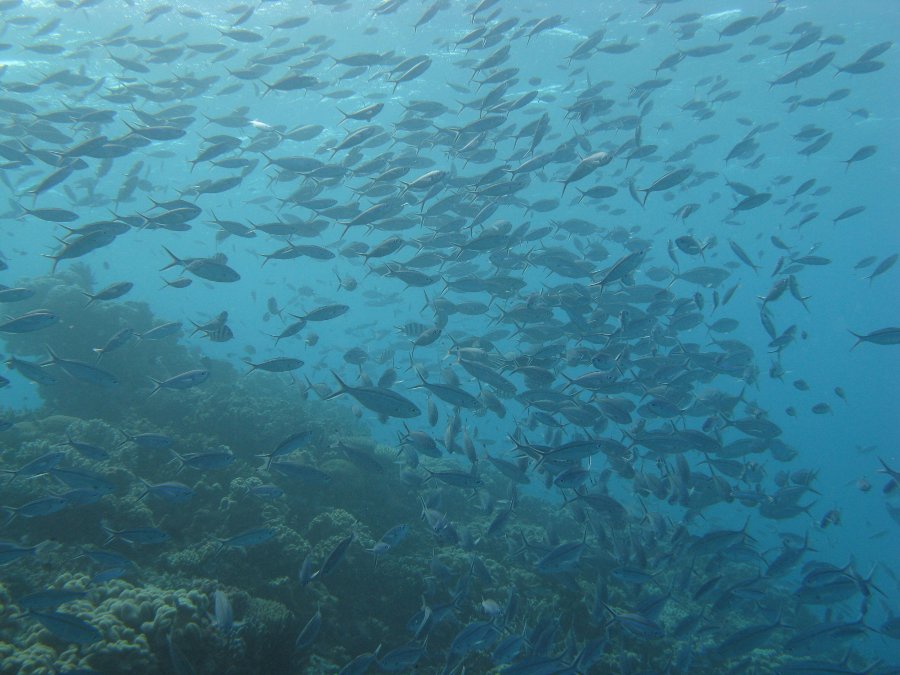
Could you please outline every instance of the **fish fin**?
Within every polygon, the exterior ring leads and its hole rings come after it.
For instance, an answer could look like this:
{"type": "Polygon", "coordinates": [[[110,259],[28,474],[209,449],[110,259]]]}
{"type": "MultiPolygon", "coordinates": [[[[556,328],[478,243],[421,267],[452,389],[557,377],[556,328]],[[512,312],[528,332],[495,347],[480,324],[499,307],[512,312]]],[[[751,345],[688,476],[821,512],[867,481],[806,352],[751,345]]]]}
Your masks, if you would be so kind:
{"type": "Polygon", "coordinates": [[[332,375],[336,380],[339,386],[338,390],[324,397],[323,400],[329,400],[349,391],[349,388],[346,384],[334,370],[331,370],[332,375]]]}
{"type": "Polygon", "coordinates": [[[163,246],[164,251],[171,257],[172,261],[160,270],[161,271],[168,269],[177,265],[184,265],[183,261],[173,254],[167,247],[163,246]]]}

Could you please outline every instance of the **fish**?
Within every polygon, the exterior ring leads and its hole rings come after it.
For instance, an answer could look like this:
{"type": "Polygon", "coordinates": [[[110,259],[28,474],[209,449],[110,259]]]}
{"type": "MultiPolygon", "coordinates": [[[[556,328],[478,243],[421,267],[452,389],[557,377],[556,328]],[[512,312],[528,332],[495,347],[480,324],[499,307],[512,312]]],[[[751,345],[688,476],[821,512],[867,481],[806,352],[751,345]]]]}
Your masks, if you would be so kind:
{"type": "Polygon", "coordinates": [[[641,639],[658,639],[664,637],[665,633],[662,627],[654,621],[636,612],[617,613],[610,607],[604,603],[601,603],[613,616],[615,622],[631,634],[641,639]]]}
{"type": "Polygon", "coordinates": [[[400,524],[392,528],[385,533],[378,542],[375,543],[372,548],[366,550],[374,554],[376,565],[379,557],[388,553],[403,541],[409,533],[409,527],[407,524],[400,524]]]}
{"type": "Polygon", "coordinates": [[[266,471],[270,468],[272,461],[290,454],[306,446],[310,445],[315,437],[315,434],[309,430],[301,430],[281,440],[269,454],[256,455],[267,460],[265,467],[266,471]]]}
{"type": "Polygon", "coordinates": [[[59,379],[50,372],[44,368],[44,364],[35,363],[11,356],[6,361],[7,367],[18,372],[24,377],[33,382],[40,384],[53,385],[58,383],[59,379]]]}
{"type": "Polygon", "coordinates": [[[51,347],[47,346],[47,350],[50,355],[50,365],[58,367],[75,380],[88,383],[107,388],[117,387],[119,383],[118,378],[113,374],[107,371],[86,362],[70,359],[63,358],[56,354],[51,347]]]}
{"type": "Polygon", "coordinates": [[[103,524],[100,525],[108,537],[104,545],[107,545],[113,541],[120,540],[133,545],[157,545],[167,542],[170,538],[169,534],[155,527],[143,527],[119,530],[115,530],[103,524]]]}
{"type": "Polygon", "coordinates": [[[110,353],[117,350],[129,342],[136,334],[133,328],[127,327],[121,329],[115,333],[106,341],[102,347],[92,348],[97,355],[97,362],[98,364],[105,354],[110,353]]]}
{"type": "Polygon", "coordinates": [[[84,306],[86,308],[98,300],[103,301],[116,299],[126,294],[133,288],[134,283],[125,281],[127,282],[118,282],[106,287],[94,294],[83,292],[89,299],[88,303],[84,306]]]}
{"type": "Polygon", "coordinates": [[[141,479],[146,489],[138,498],[138,501],[142,500],[145,496],[150,495],[171,503],[185,503],[191,499],[195,493],[193,489],[184,484],[176,482],[168,482],[156,484],[152,484],[141,479]]]}
{"type": "Polygon", "coordinates": [[[68,433],[66,442],[57,445],[71,447],[88,459],[95,461],[106,461],[110,456],[108,451],[101,447],[96,445],[73,439],[68,433]]]}
{"type": "Polygon", "coordinates": [[[475,489],[484,483],[474,472],[454,471],[455,470],[436,471],[432,471],[426,468],[424,469],[428,475],[425,482],[434,478],[438,479],[439,481],[452,486],[470,489],[475,489]]]}
{"type": "Polygon", "coordinates": [[[269,541],[275,537],[275,533],[271,528],[263,527],[258,528],[253,528],[224,539],[217,539],[219,545],[216,551],[217,555],[226,549],[233,549],[237,548],[244,549],[261,545],[269,541]]]}
{"type": "Polygon", "coordinates": [[[383,672],[407,672],[411,669],[416,667],[416,665],[426,653],[426,644],[414,641],[388,651],[375,661],[377,665],[383,672]]]}
{"type": "Polygon", "coordinates": [[[353,387],[346,385],[333,370],[332,374],[338,382],[339,390],[325,397],[325,401],[347,393],[365,407],[377,413],[390,417],[409,419],[421,415],[421,409],[410,400],[389,389],[365,386],[361,387],[353,387]]]}
{"type": "Polygon", "coordinates": [[[685,167],[668,172],[654,181],[646,188],[638,188],[637,192],[644,192],[644,196],[641,205],[644,206],[650,193],[665,191],[677,186],[689,178],[693,172],[693,168],[689,167],[685,167]]]}
{"type": "Polygon", "coordinates": [[[102,635],[98,629],[75,615],[51,610],[30,610],[29,615],[37,620],[56,637],[64,641],[84,645],[91,644],[100,640],[102,635]]]}
{"type": "Polygon", "coordinates": [[[595,282],[592,282],[591,286],[602,286],[618,281],[629,278],[640,266],[643,262],[647,254],[647,249],[642,249],[625,255],[604,272],[602,278],[595,282]]]}
{"type": "Polygon", "coordinates": [[[892,268],[900,257],[900,254],[893,254],[880,261],[873,272],[866,277],[871,284],[874,278],[883,274],[892,268]]]}
{"type": "Polygon", "coordinates": [[[149,396],[153,395],[162,389],[181,390],[189,389],[204,383],[208,380],[210,373],[207,369],[193,369],[179,374],[163,380],[149,378],[154,382],[154,387],[149,396]]]}
{"type": "Polygon", "coordinates": [[[14,288],[3,287],[0,291],[0,303],[20,302],[32,298],[35,292],[31,289],[22,287],[14,288]]]}
{"type": "Polygon", "coordinates": [[[344,454],[350,462],[365,472],[372,474],[379,474],[384,472],[385,468],[372,450],[358,445],[345,442],[339,442],[331,447],[338,447],[344,454]]]}
{"type": "Polygon", "coordinates": [[[859,334],[848,330],[857,340],[851,348],[851,352],[857,346],[864,342],[881,345],[891,345],[900,344],[900,328],[894,327],[888,327],[873,331],[867,334],[859,334]]]}
{"type": "Polygon", "coordinates": [[[29,610],[54,610],[61,605],[85,597],[86,593],[84,591],[80,591],[61,589],[47,589],[49,590],[40,591],[18,598],[17,603],[19,606],[29,610]]]}
{"type": "Polygon", "coordinates": [[[351,534],[339,541],[335,546],[328,554],[320,567],[312,576],[311,580],[319,580],[331,574],[337,566],[342,562],[346,555],[350,546],[356,541],[357,536],[355,530],[351,534]]]}
{"type": "Polygon", "coordinates": [[[471,409],[481,408],[481,401],[475,396],[455,386],[427,382],[419,373],[421,383],[412,387],[411,389],[424,388],[437,397],[453,406],[471,409]]]}
{"type": "Polygon", "coordinates": [[[294,644],[294,652],[300,652],[311,646],[317,637],[321,629],[322,621],[322,615],[319,608],[315,613],[307,622],[297,637],[294,644]]]}
{"type": "Polygon", "coordinates": [[[212,470],[220,470],[229,466],[235,461],[236,457],[228,450],[212,450],[207,452],[193,453],[182,455],[176,452],[166,445],[175,456],[175,460],[180,464],[176,474],[181,472],[185,467],[204,472],[212,470]]]}
{"type": "Polygon", "coordinates": [[[28,518],[42,517],[56,513],[68,507],[70,502],[65,498],[60,496],[49,496],[32,500],[17,507],[5,506],[0,507],[0,509],[8,512],[9,516],[4,525],[9,525],[13,520],[17,516],[28,518]]]}
{"type": "Polygon", "coordinates": [[[225,263],[216,258],[196,258],[180,259],[167,249],[163,247],[172,260],[168,265],[162,268],[164,270],[176,265],[181,266],[183,270],[203,279],[214,282],[223,283],[232,283],[240,280],[240,275],[225,263]]]}
{"type": "Polygon", "coordinates": [[[17,317],[8,318],[7,320],[0,322],[0,332],[15,334],[35,332],[49,327],[59,322],[60,317],[56,314],[47,310],[34,310],[17,317]]]}
{"type": "Polygon", "coordinates": [[[268,463],[268,468],[285,477],[305,483],[316,484],[328,484],[331,480],[331,476],[327,473],[311,465],[285,460],[280,460],[268,463]]]}
{"type": "Polygon", "coordinates": [[[570,183],[575,182],[589,175],[598,169],[608,165],[613,159],[613,155],[603,151],[599,151],[591,154],[581,160],[576,167],[563,182],[563,188],[561,194],[564,195],[566,189],[570,183]]]}
{"type": "Polygon", "coordinates": [[[306,322],[314,321],[312,322],[332,320],[344,314],[351,308],[343,304],[335,304],[333,305],[328,305],[316,308],[303,316],[291,315],[301,321],[306,322]]]}

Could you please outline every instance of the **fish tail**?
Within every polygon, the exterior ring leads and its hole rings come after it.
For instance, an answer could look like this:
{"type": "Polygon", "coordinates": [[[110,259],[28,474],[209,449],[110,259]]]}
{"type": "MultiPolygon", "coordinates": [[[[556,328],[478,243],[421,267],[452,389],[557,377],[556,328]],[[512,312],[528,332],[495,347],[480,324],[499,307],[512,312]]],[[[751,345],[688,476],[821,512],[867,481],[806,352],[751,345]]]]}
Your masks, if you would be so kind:
{"type": "Polygon", "coordinates": [[[131,441],[132,435],[120,428],[119,431],[125,438],[118,444],[117,448],[121,447],[131,441]]]}
{"type": "Polygon", "coordinates": [[[59,261],[59,257],[53,255],[47,254],[41,254],[42,256],[53,260],[53,263],[51,269],[51,274],[54,274],[59,261]]]}
{"type": "Polygon", "coordinates": [[[161,271],[172,268],[177,265],[183,264],[182,260],[173,254],[167,247],[163,246],[164,251],[172,258],[171,262],[165,266],[159,271],[161,271]]]}
{"type": "Polygon", "coordinates": [[[274,458],[274,453],[269,453],[267,454],[260,454],[255,456],[258,458],[265,458],[266,460],[265,466],[263,467],[265,471],[268,471],[272,462],[274,458]]]}
{"type": "Polygon", "coordinates": [[[152,397],[155,394],[162,388],[162,381],[152,377],[147,376],[153,381],[155,386],[148,396],[148,398],[152,397]]]}
{"type": "Polygon", "coordinates": [[[58,356],[50,346],[45,344],[45,347],[50,356],[51,360],[51,364],[54,364],[60,360],[58,356]]]}
{"type": "Polygon", "coordinates": [[[103,546],[106,546],[114,541],[117,537],[117,533],[111,529],[105,520],[100,523],[101,529],[109,536],[104,542],[103,546]]]}
{"type": "Polygon", "coordinates": [[[336,397],[348,391],[348,388],[346,384],[334,370],[331,371],[339,386],[339,389],[335,392],[329,394],[322,399],[324,400],[328,400],[336,397]]]}
{"type": "Polygon", "coordinates": [[[0,528],[4,528],[13,522],[12,521],[16,518],[17,512],[15,508],[6,506],[0,506],[0,510],[8,513],[9,515],[7,519],[1,524],[0,523],[0,528]]]}
{"type": "Polygon", "coordinates": [[[894,477],[899,473],[891,469],[881,457],[878,457],[879,461],[884,469],[880,469],[876,470],[880,473],[883,473],[888,475],[894,477]]]}

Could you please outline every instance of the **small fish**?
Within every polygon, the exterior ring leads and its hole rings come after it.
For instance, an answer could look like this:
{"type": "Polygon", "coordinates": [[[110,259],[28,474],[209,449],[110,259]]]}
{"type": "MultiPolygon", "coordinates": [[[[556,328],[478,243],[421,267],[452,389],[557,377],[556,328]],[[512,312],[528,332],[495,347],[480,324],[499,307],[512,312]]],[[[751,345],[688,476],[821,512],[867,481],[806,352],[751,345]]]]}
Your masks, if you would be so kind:
{"type": "Polygon", "coordinates": [[[143,449],[165,449],[170,448],[175,441],[167,435],[149,432],[145,433],[131,434],[123,430],[119,430],[125,438],[120,444],[119,447],[128,443],[133,443],[143,449]]]}
{"type": "Polygon", "coordinates": [[[10,318],[0,323],[0,332],[16,334],[33,332],[47,328],[59,322],[60,318],[57,314],[48,310],[41,309],[32,311],[17,317],[10,318]]]}
{"type": "Polygon", "coordinates": [[[12,542],[4,541],[0,541],[0,567],[11,564],[21,559],[37,555],[43,550],[52,546],[52,542],[46,541],[34,546],[28,547],[24,547],[12,542]]]}
{"type": "Polygon", "coordinates": [[[341,304],[334,304],[319,307],[302,316],[290,314],[295,318],[301,321],[310,322],[314,322],[331,320],[344,314],[351,308],[347,305],[341,304]]]}
{"type": "Polygon", "coordinates": [[[299,359],[287,357],[278,357],[254,364],[248,359],[244,359],[245,362],[251,369],[248,374],[258,370],[277,373],[282,372],[289,372],[298,369],[304,365],[303,361],[299,359]]]}
{"type": "Polygon", "coordinates": [[[591,154],[581,160],[576,167],[563,182],[562,194],[564,195],[566,189],[570,183],[580,180],[593,172],[597,169],[608,165],[613,159],[613,155],[602,151],[591,154]]]}
{"type": "Polygon", "coordinates": [[[321,611],[317,608],[315,614],[310,618],[296,638],[294,646],[295,653],[302,651],[309,647],[316,639],[321,629],[322,619],[321,611]]]}
{"type": "Polygon", "coordinates": [[[29,380],[38,384],[51,385],[56,385],[60,380],[44,367],[44,365],[27,361],[11,356],[6,360],[6,365],[11,369],[15,370],[29,380]]]}
{"type": "Polygon", "coordinates": [[[892,268],[900,257],[900,254],[892,254],[878,263],[874,271],[866,277],[871,284],[874,278],[883,274],[892,268]]]}
{"type": "Polygon", "coordinates": [[[102,347],[92,349],[97,355],[97,362],[101,361],[104,355],[120,348],[129,342],[136,334],[133,328],[126,327],[113,334],[102,347]]]}
{"type": "Polygon", "coordinates": [[[275,537],[275,532],[272,528],[263,527],[250,529],[226,539],[217,539],[219,546],[215,553],[219,553],[226,548],[236,548],[245,549],[257,546],[266,543],[275,537]]]}
{"type": "Polygon", "coordinates": [[[155,385],[149,396],[152,396],[162,389],[185,390],[202,384],[208,380],[210,373],[207,369],[194,369],[179,374],[164,380],[160,380],[150,377],[155,385]]]}
{"type": "Polygon", "coordinates": [[[283,460],[271,462],[268,466],[269,469],[290,479],[304,483],[316,484],[323,485],[331,482],[331,475],[313,466],[302,463],[283,460]]]}
{"type": "Polygon", "coordinates": [[[116,299],[128,293],[135,285],[131,282],[117,282],[93,294],[86,292],[81,292],[89,299],[88,303],[83,307],[87,308],[95,302],[116,299]]]}
{"type": "Polygon", "coordinates": [[[73,590],[61,589],[48,589],[50,590],[40,591],[18,598],[17,603],[19,606],[29,610],[53,610],[63,604],[86,597],[86,592],[73,590]]]}
{"type": "Polygon", "coordinates": [[[421,415],[421,411],[415,404],[399,394],[389,389],[365,386],[361,387],[355,387],[345,384],[333,370],[332,374],[340,385],[338,391],[326,396],[325,401],[345,393],[350,395],[365,407],[377,413],[392,417],[407,419],[421,415]]]}
{"type": "Polygon", "coordinates": [[[165,532],[157,528],[151,527],[116,530],[110,528],[104,524],[101,524],[102,529],[107,533],[108,537],[104,544],[107,545],[113,541],[120,540],[133,545],[152,545],[165,543],[170,539],[169,535],[165,532]]]}
{"type": "Polygon", "coordinates": [[[49,496],[36,499],[26,503],[18,507],[0,506],[1,510],[9,512],[9,518],[5,521],[4,526],[9,525],[13,520],[17,516],[28,518],[40,517],[53,514],[58,512],[69,506],[69,501],[63,497],[59,496],[49,496]]]}
{"type": "Polygon", "coordinates": [[[57,366],[74,379],[107,388],[115,387],[120,383],[116,376],[109,372],[86,362],[70,359],[63,358],[56,354],[51,347],[47,346],[47,349],[50,355],[50,365],[57,366]]]}
{"type": "Polygon", "coordinates": [[[311,444],[315,436],[314,432],[310,430],[301,430],[281,440],[271,452],[267,454],[256,455],[267,460],[265,470],[269,469],[273,460],[286,456],[298,450],[311,444]]]}
{"type": "Polygon", "coordinates": [[[167,249],[163,247],[171,259],[171,263],[162,269],[164,270],[176,265],[180,266],[186,271],[208,281],[223,283],[232,283],[240,280],[240,275],[219,258],[194,258],[180,259],[167,249]]]}
{"type": "Polygon", "coordinates": [[[194,496],[195,491],[188,486],[177,482],[167,482],[156,484],[152,484],[142,479],[141,480],[146,489],[138,498],[140,502],[146,495],[151,495],[164,501],[172,503],[186,503],[194,496]]]}
{"type": "Polygon", "coordinates": [[[170,451],[177,457],[174,461],[179,462],[179,467],[176,473],[180,473],[185,467],[197,470],[203,472],[207,471],[224,469],[233,464],[236,459],[235,455],[225,448],[224,450],[215,450],[199,453],[192,453],[185,455],[181,455],[173,450],[170,451]]]}
{"type": "Polygon", "coordinates": [[[32,297],[35,293],[32,289],[24,288],[14,288],[4,287],[0,289],[0,303],[11,303],[24,301],[32,297]]]}
{"type": "Polygon", "coordinates": [[[880,345],[893,345],[900,344],[900,327],[888,327],[876,330],[868,334],[859,334],[852,331],[849,331],[857,340],[855,344],[851,347],[851,351],[862,342],[867,342],[880,345]]]}
{"type": "Polygon", "coordinates": [[[310,554],[308,554],[301,565],[298,574],[299,581],[302,586],[306,586],[314,580],[315,576],[315,563],[310,554]]]}
{"type": "Polygon", "coordinates": [[[645,205],[650,193],[655,192],[665,191],[677,186],[686,180],[693,173],[693,169],[689,167],[673,170],[654,181],[649,187],[636,189],[639,192],[645,192],[641,205],[645,205]]]}
{"type": "Polygon", "coordinates": [[[99,630],[75,615],[54,611],[44,611],[30,610],[29,615],[36,619],[56,637],[64,641],[83,645],[87,645],[96,642],[103,637],[99,630]]]}
{"type": "Polygon", "coordinates": [[[332,573],[339,563],[344,559],[351,544],[355,541],[357,536],[355,531],[352,531],[350,535],[341,540],[332,550],[328,555],[320,567],[313,576],[311,580],[319,580],[332,573]]]}
{"type": "Polygon", "coordinates": [[[212,625],[222,633],[229,634],[241,625],[235,622],[234,617],[234,612],[228,595],[224,592],[217,589],[213,594],[213,602],[214,608],[212,625]]]}
{"type": "Polygon", "coordinates": [[[42,455],[26,463],[18,469],[0,469],[0,472],[12,474],[9,484],[17,478],[32,478],[49,473],[65,457],[66,453],[61,451],[54,451],[42,455]]]}

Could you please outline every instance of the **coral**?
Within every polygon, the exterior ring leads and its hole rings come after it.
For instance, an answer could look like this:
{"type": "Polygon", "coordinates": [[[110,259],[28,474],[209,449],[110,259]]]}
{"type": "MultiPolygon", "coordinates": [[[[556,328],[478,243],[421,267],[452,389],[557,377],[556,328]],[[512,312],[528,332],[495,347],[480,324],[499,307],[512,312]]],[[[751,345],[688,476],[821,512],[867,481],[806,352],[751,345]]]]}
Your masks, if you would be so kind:
{"type": "Polygon", "coordinates": [[[201,584],[182,578],[177,586],[168,588],[151,583],[137,586],[123,579],[116,579],[99,586],[91,586],[87,575],[67,572],[58,575],[47,587],[88,591],[84,598],[68,602],[61,610],[85,620],[100,632],[101,640],[80,647],[68,644],[28,617],[15,605],[5,587],[0,587],[0,673],[50,673],[60,669],[90,668],[106,673],[159,671],[168,660],[166,637],[171,635],[176,644],[190,644],[190,661],[223,673],[246,672],[246,659],[250,653],[262,654],[274,635],[286,635],[293,627],[293,616],[282,603],[240,594],[234,604],[245,617],[239,635],[221,636],[210,625],[207,614],[210,609],[210,599],[206,591],[197,590],[198,586],[213,586],[207,582],[201,584]]]}

